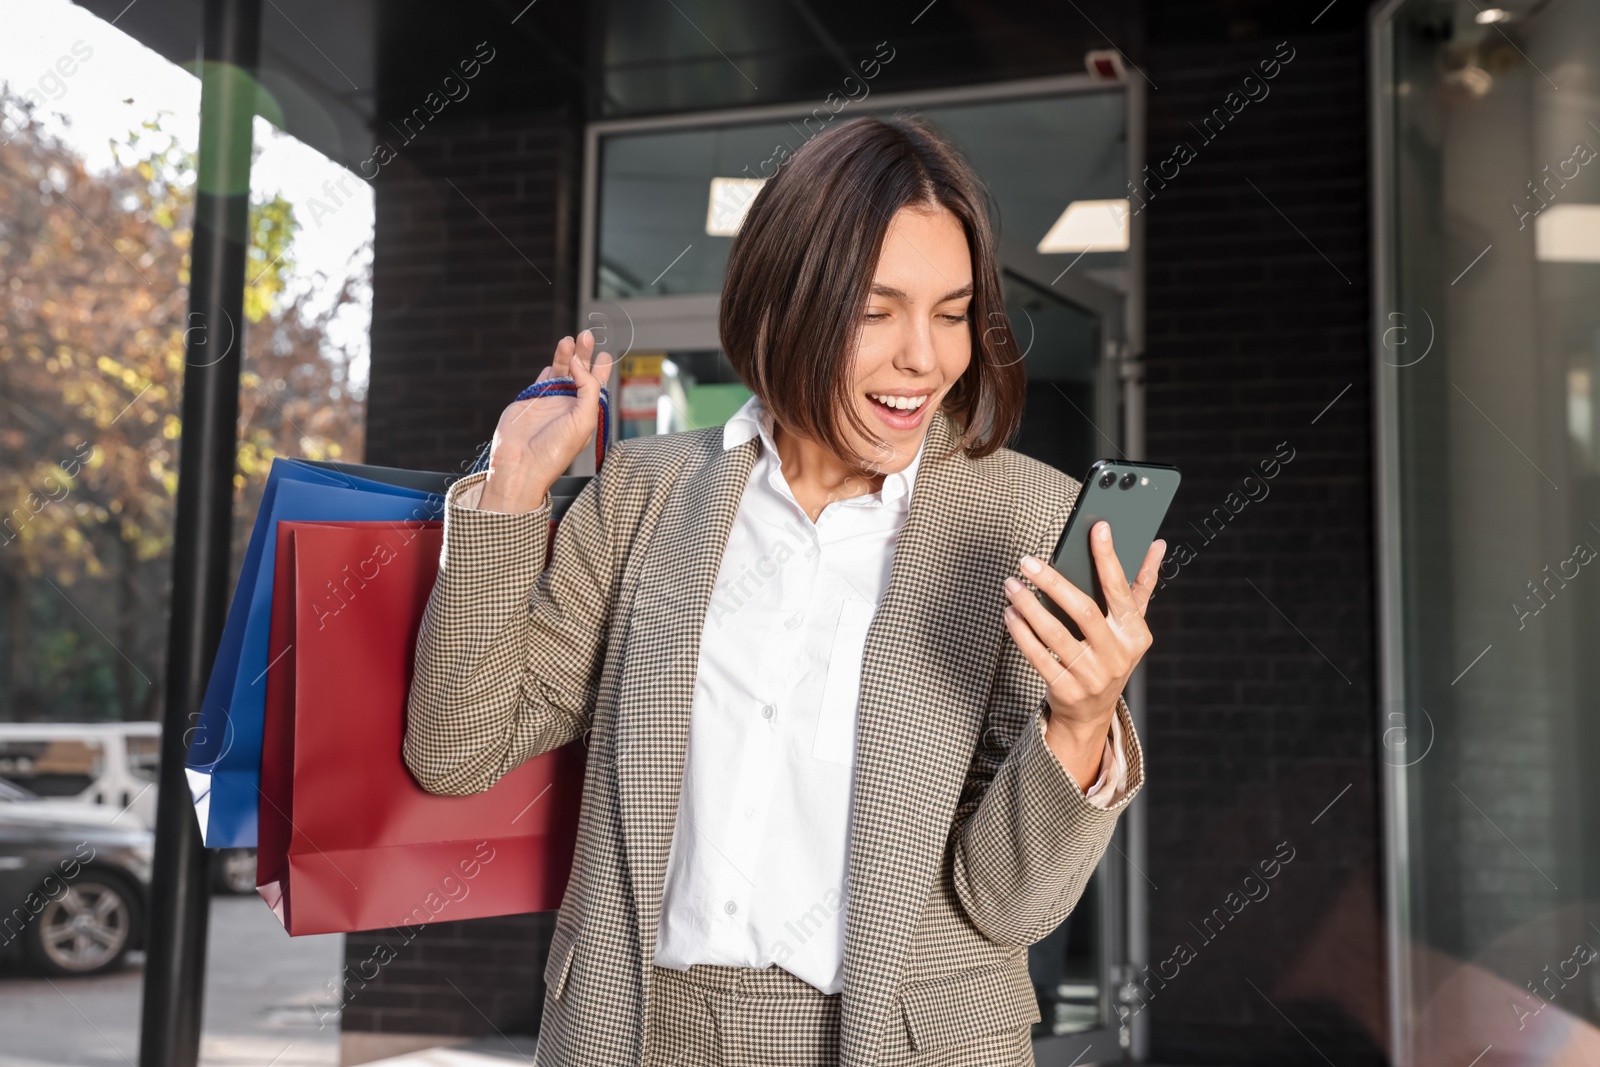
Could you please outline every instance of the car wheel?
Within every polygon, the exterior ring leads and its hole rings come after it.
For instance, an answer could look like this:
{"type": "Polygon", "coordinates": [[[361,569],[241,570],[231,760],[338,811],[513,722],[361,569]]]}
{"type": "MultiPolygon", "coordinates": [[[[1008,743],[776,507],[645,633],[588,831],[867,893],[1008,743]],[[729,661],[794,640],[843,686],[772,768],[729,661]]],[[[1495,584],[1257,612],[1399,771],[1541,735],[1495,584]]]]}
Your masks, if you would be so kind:
{"type": "Polygon", "coordinates": [[[129,949],[132,938],[135,908],[127,888],[117,879],[85,871],[58,897],[49,900],[27,928],[27,955],[36,966],[50,974],[81,976],[107,971],[119,965],[129,949]]]}
{"type": "Polygon", "coordinates": [[[256,888],[257,853],[254,848],[223,849],[214,866],[216,886],[221,891],[243,895],[255,894],[256,888]]]}

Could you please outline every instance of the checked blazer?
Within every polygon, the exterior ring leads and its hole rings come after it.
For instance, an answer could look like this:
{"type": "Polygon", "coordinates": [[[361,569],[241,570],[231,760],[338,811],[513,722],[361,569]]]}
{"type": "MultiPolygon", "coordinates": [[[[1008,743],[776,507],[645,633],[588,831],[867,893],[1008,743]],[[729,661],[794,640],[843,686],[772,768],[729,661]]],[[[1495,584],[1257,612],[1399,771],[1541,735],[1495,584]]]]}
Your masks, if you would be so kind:
{"type": "MultiPolygon", "coordinates": [[[[953,450],[958,430],[936,411],[885,594],[870,626],[862,667],[848,861],[843,983],[838,1040],[840,1067],[1031,1065],[1027,1028],[1040,1017],[1027,969],[1027,946],[1047,935],[1072,912],[1124,809],[1143,784],[1142,752],[1124,701],[1117,700],[1128,766],[1127,795],[1106,810],[1090,804],[1045,743],[1038,725],[1046,686],[1003,630],[1003,582],[1026,552],[1048,559],[1080,487],[1075,479],[1007,449],[976,460],[953,450]]],[[[482,791],[526,759],[586,735],[587,761],[574,866],[552,939],[536,1062],[547,1066],[656,1064],[644,1037],[652,1011],[652,961],[686,752],[700,638],[725,545],[760,442],[724,450],[721,428],[619,442],[557,528],[550,567],[543,568],[548,509],[513,516],[458,507],[456,495],[485,476],[465,477],[450,491],[439,574],[419,633],[404,749],[406,764],[426,790],[452,795],[482,791]]]]}

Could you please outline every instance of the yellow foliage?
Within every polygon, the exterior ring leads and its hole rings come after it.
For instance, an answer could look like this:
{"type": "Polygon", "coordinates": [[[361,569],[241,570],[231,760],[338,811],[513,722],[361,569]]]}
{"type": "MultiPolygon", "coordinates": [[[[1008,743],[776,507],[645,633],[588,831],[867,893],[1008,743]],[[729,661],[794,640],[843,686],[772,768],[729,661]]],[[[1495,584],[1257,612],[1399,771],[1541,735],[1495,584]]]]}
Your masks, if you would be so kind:
{"type": "MultiPolygon", "coordinates": [[[[171,532],[177,489],[188,316],[194,160],[155,123],[112,147],[118,165],[107,173],[89,172],[71,150],[43,136],[20,101],[0,90],[0,108],[20,117],[0,150],[0,409],[0,498],[27,517],[14,535],[0,534],[0,579],[53,574],[86,616],[67,609],[39,640],[87,642],[67,663],[138,663],[140,672],[157,679],[164,637],[158,624],[171,571],[171,532]],[[84,616],[96,619],[127,661],[81,626],[84,616]],[[116,606],[134,589],[134,630],[116,606]],[[40,179],[46,175],[62,195],[40,194],[40,179]]],[[[291,204],[272,196],[251,204],[242,353],[239,417],[241,444],[234,482],[239,514],[252,516],[273,457],[304,452],[359,457],[362,447],[362,392],[349,381],[349,359],[325,342],[325,323],[350,298],[347,286],[327,311],[308,316],[285,284],[293,271],[296,222],[291,204]],[[315,430],[304,442],[299,426],[315,430]]],[[[12,635],[12,661],[34,662],[24,636],[12,635]]]]}

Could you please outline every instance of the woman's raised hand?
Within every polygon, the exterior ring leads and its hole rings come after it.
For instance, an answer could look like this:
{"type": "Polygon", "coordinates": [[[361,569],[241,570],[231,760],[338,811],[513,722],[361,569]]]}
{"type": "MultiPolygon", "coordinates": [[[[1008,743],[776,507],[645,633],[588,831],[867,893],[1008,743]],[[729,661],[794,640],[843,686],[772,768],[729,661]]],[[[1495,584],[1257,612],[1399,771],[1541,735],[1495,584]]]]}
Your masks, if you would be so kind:
{"type": "Polygon", "coordinates": [[[575,337],[565,336],[557,345],[552,365],[539,374],[539,382],[552,377],[572,377],[577,387],[578,397],[542,397],[511,403],[501,415],[491,445],[489,470],[478,506],[483,510],[517,513],[533,512],[543,505],[548,491],[590,440],[598,427],[600,390],[609,377],[613,359],[606,353],[594,354],[594,335],[586,329],[575,337]]]}
{"type": "Polygon", "coordinates": [[[1049,565],[1030,556],[1021,560],[1022,573],[1075,620],[1084,639],[1077,639],[1017,577],[1008,578],[1004,586],[1011,603],[1004,611],[1005,624],[1025,657],[1045,681],[1049,710],[1047,741],[1077,782],[1085,788],[1095,780],[1118,697],[1153,640],[1144,616],[1155,587],[1166,544],[1161,538],[1152,543],[1134,581],[1130,584],[1115,552],[1109,524],[1101,519],[1091,527],[1091,552],[1108,605],[1103,614],[1091,594],[1079,589],[1049,565]]]}

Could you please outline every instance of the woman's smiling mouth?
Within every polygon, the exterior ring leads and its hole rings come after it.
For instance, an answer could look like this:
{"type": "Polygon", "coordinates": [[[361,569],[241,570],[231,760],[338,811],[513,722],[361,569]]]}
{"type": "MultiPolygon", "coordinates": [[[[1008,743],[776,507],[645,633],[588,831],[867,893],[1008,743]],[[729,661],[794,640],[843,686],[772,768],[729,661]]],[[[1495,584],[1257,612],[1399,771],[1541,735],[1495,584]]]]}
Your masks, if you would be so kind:
{"type": "Polygon", "coordinates": [[[867,393],[872,408],[882,422],[894,430],[903,431],[916,428],[922,421],[931,393],[926,392],[911,395],[888,393],[867,393]]]}

